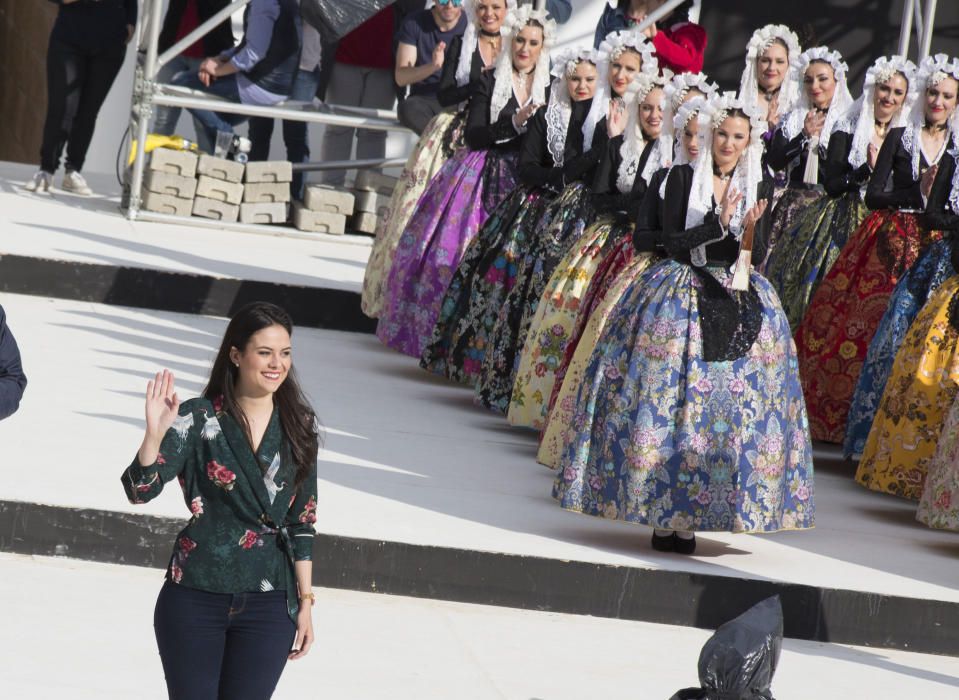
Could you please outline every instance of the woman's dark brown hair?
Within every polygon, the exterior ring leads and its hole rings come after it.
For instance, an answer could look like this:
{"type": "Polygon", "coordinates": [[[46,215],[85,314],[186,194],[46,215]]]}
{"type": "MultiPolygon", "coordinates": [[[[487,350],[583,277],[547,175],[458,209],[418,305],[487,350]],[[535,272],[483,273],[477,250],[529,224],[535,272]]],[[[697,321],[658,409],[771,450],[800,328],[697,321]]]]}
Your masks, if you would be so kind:
{"type": "MultiPolygon", "coordinates": [[[[213,364],[209,381],[203,393],[204,397],[211,401],[223,396],[223,409],[238,422],[252,445],[252,439],[248,419],[236,400],[235,387],[238,377],[238,368],[231,362],[230,355],[232,347],[244,353],[252,336],[259,331],[274,325],[282,326],[292,337],[293,324],[290,315],[278,306],[265,302],[252,302],[239,309],[230,321],[213,364]]],[[[302,392],[292,364],[285,380],[276,391],[273,398],[274,405],[278,411],[282,428],[289,445],[295,469],[295,488],[299,487],[308,477],[316,463],[320,441],[315,413],[302,392]]]]}

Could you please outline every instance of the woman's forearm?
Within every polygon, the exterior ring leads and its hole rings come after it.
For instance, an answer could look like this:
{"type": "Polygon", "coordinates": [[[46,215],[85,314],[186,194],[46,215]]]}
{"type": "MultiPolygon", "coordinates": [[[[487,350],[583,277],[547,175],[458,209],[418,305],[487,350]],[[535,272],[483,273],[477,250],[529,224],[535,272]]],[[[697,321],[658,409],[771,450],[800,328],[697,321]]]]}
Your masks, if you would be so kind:
{"type": "Polygon", "coordinates": [[[302,560],[295,562],[294,566],[296,582],[300,597],[307,595],[312,591],[312,560],[302,560]]]}

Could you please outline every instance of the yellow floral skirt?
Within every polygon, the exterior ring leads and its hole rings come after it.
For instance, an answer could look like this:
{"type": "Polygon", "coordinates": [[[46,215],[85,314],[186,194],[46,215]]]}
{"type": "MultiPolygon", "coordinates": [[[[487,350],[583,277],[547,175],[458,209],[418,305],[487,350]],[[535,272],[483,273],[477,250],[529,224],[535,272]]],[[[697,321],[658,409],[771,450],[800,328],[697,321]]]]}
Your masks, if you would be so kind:
{"type": "Polygon", "coordinates": [[[372,318],[378,318],[383,308],[384,293],[395,253],[401,238],[421,196],[430,182],[455,149],[462,146],[462,128],[465,118],[463,113],[440,112],[430,121],[410,155],[390,199],[387,211],[378,224],[371,254],[366,267],[362,289],[361,306],[363,313],[372,318]]]}
{"type": "Polygon", "coordinates": [[[915,500],[920,498],[930,463],[935,454],[942,427],[959,389],[959,335],[954,324],[956,313],[954,301],[959,301],[959,274],[945,282],[920,311],[895,358],[894,368],[881,399],[856,475],[856,480],[867,488],[915,500]]]}
{"type": "Polygon", "coordinates": [[[584,232],[583,236],[570,248],[551,276],[537,306],[521,356],[506,418],[512,426],[542,429],[544,424],[557,368],[562,360],[580,309],[580,304],[594,274],[614,242],[631,231],[631,224],[623,217],[605,215],[584,232]]]}

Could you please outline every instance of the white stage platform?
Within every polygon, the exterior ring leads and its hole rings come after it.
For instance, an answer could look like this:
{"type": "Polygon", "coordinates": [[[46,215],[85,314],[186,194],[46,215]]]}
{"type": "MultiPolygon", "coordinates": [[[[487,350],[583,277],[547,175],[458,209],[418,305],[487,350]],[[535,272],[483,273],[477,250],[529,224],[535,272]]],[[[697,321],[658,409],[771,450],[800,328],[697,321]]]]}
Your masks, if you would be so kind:
{"type": "MultiPolygon", "coordinates": [[[[287,666],[276,692],[276,698],[333,698],[345,700],[553,700],[613,697],[664,700],[681,687],[698,686],[695,669],[699,650],[711,632],[689,628],[322,589],[318,589],[314,623],[317,640],[308,656],[287,666]]],[[[92,563],[66,559],[0,554],[0,598],[7,602],[0,640],[0,684],[5,696],[45,700],[68,697],[74,700],[160,700],[166,696],[152,630],[153,605],[162,580],[157,570],[92,563]]],[[[772,688],[777,699],[842,698],[949,700],[958,693],[957,659],[786,639],[772,688]]]]}
{"type": "MultiPolygon", "coordinates": [[[[492,552],[779,581],[959,603],[959,537],[954,533],[932,531],[914,521],[914,504],[864,491],[840,468],[819,469],[816,476],[817,529],[760,536],[708,534],[700,536],[696,555],[688,558],[651,551],[647,528],[566,513],[549,497],[553,473],[534,462],[536,439],[532,433],[510,429],[503,419],[473,406],[471,392],[424,373],[413,360],[384,349],[373,336],[298,328],[294,336],[295,362],[328,433],[320,464],[320,531],[331,534],[492,552]]],[[[21,411],[0,425],[0,443],[9,477],[0,483],[0,499],[181,517],[187,514],[175,487],[150,504],[134,508],[123,497],[118,478],[139,445],[142,427],[142,393],[150,374],[165,366],[176,373],[182,398],[199,394],[225,320],[15,295],[3,295],[2,302],[21,347],[30,382],[21,411]]]]}
{"type": "Polygon", "coordinates": [[[120,187],[114,175],[86,175],[97,196],[84,198],[57,190],[51,195],[27,193],[21,186],[35,173],[35,166],[0,162],[0,254],[27,256],[66,261],[199,274],[220,278],[269,282],[359,292],[373,239],[356,235],[305,234],[279,226],[273,235],[128,220],[119,211],[120,187]],[[300,239],[287,234],[309,236],[300,239]]]}
{"type": "MultiPolygon", "coordinates": [[[[299,327],[295,335],[295,361],[328,433],[320,460],[320,551],[332,558],[324,585],[702,626],[712,624],[703,609],[738,614],[744,602],[777,592],[787,597],[795,636],[959,654],[959,639],[949,631],[959,616],[959,535],[929,530],[914,520],[915,504],[867,492],[852,482],[852,468],[817,450],[816,479],[817,529],[761,536],[702,535],[693,558],[652,552],[647,528],[566,513],[549,497],[554,473],[535,463],[536,437],[473,405],[471,392],[422,372],[415,361],[383,348],[372,335],[299,327]],[[927,629],[936,639],[923,646],[927,629]],[[674,598],[666,605],[654,593],[674,598]]],[[[0,297],[21,347],[30,382],[21,412],[0,424],[3,463],[10,477],[0,482],[0,516],[12,528],[0,536],[4,547],[22,552],[68,551],[101,560],[121,531],[129,538],[138,521],[129,514],[187,518],[176,488],[145,507],[134,508],[125,502],[117,479],[141,441],[143,388],[151,374],[165,366],[176,373],[183,398],[200,393],[225,319],[155,308],[195,309],[166,299],[196,289],[215,314],[255,294],[293,294],[301,318],[318,309],[340,314],[311,316],[315,326],[367,330],[372,324],[359,313],[358,294],[371,243],[368,238],[319,236],[313,240],[128,221],[115,210],[119,187],[107,177],[89,177],[97,191],[114,193],[101,198],[31,195],[18,187],[33,172],[31,167],[0,163],[0,271],[18,279],[0,297]],[[39,532],[43,504],[64,509],[93,509],[94,514],[39,532]],[[108,295],[97,287],[102,277],[112,280],[108,295]]],[[[167,554],[153,539],[149,550],[162,560],[167,554]]]]}

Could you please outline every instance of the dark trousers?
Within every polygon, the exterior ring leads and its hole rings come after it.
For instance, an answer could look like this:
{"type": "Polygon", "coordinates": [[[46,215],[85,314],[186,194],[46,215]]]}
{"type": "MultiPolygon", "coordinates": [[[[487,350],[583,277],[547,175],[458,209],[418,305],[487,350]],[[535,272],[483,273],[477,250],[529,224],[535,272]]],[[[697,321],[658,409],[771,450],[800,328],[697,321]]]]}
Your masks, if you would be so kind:
{"type": "Polygon", "coordinates": [[[414,131],[417,135],[421,135],[433,117],[443,110],[435,96],[419,95],[412,95],[398,102],[397,109],[397,115],[400,123],[414,131]]]}
{"type": "MultiPolygon", "coordinates": [[[[283,119],[282,124],[282,132],[288,160],[294,163],[304,163],[310,160],[310,152],[308,138],[308,126],[306,122],[283,119]]],[[[275,119],[263,117],[252,117],[249,121],[248,135],[252,144],[249,159],[255,161],[269,160],[270,146],[275,119]]],[[[319,69],[313,71],[297,70],[289,99],[301,102],[312,102],[316,94],[320,73],[319,69]]],[[[305,180],[302,170],[293,173],[291,188],[291,195],[294,200],[303,200],[305,180]]]]}
{"type": "Polygon", "coordinates": [[[65,166],[69,170],[81,171],[92,139],[98,114],[121,67],[126,53],[126,46],[122,42],[94,49],[75,46],[51,37],[47,55],[47,89],[48,103],[41,150],[41,169],[51,173],[58,169],[65,144],[67,155],[65,166]]]}
{"type": "Polygon", "coordinates": [[[285,591],[232,594],[211,593],[189,588],[167,581],[162,588],[155,609],[154,626],[170,700],[269,700],[285,666],[295,636],[295,625],[288,615],[285,591]]]}

